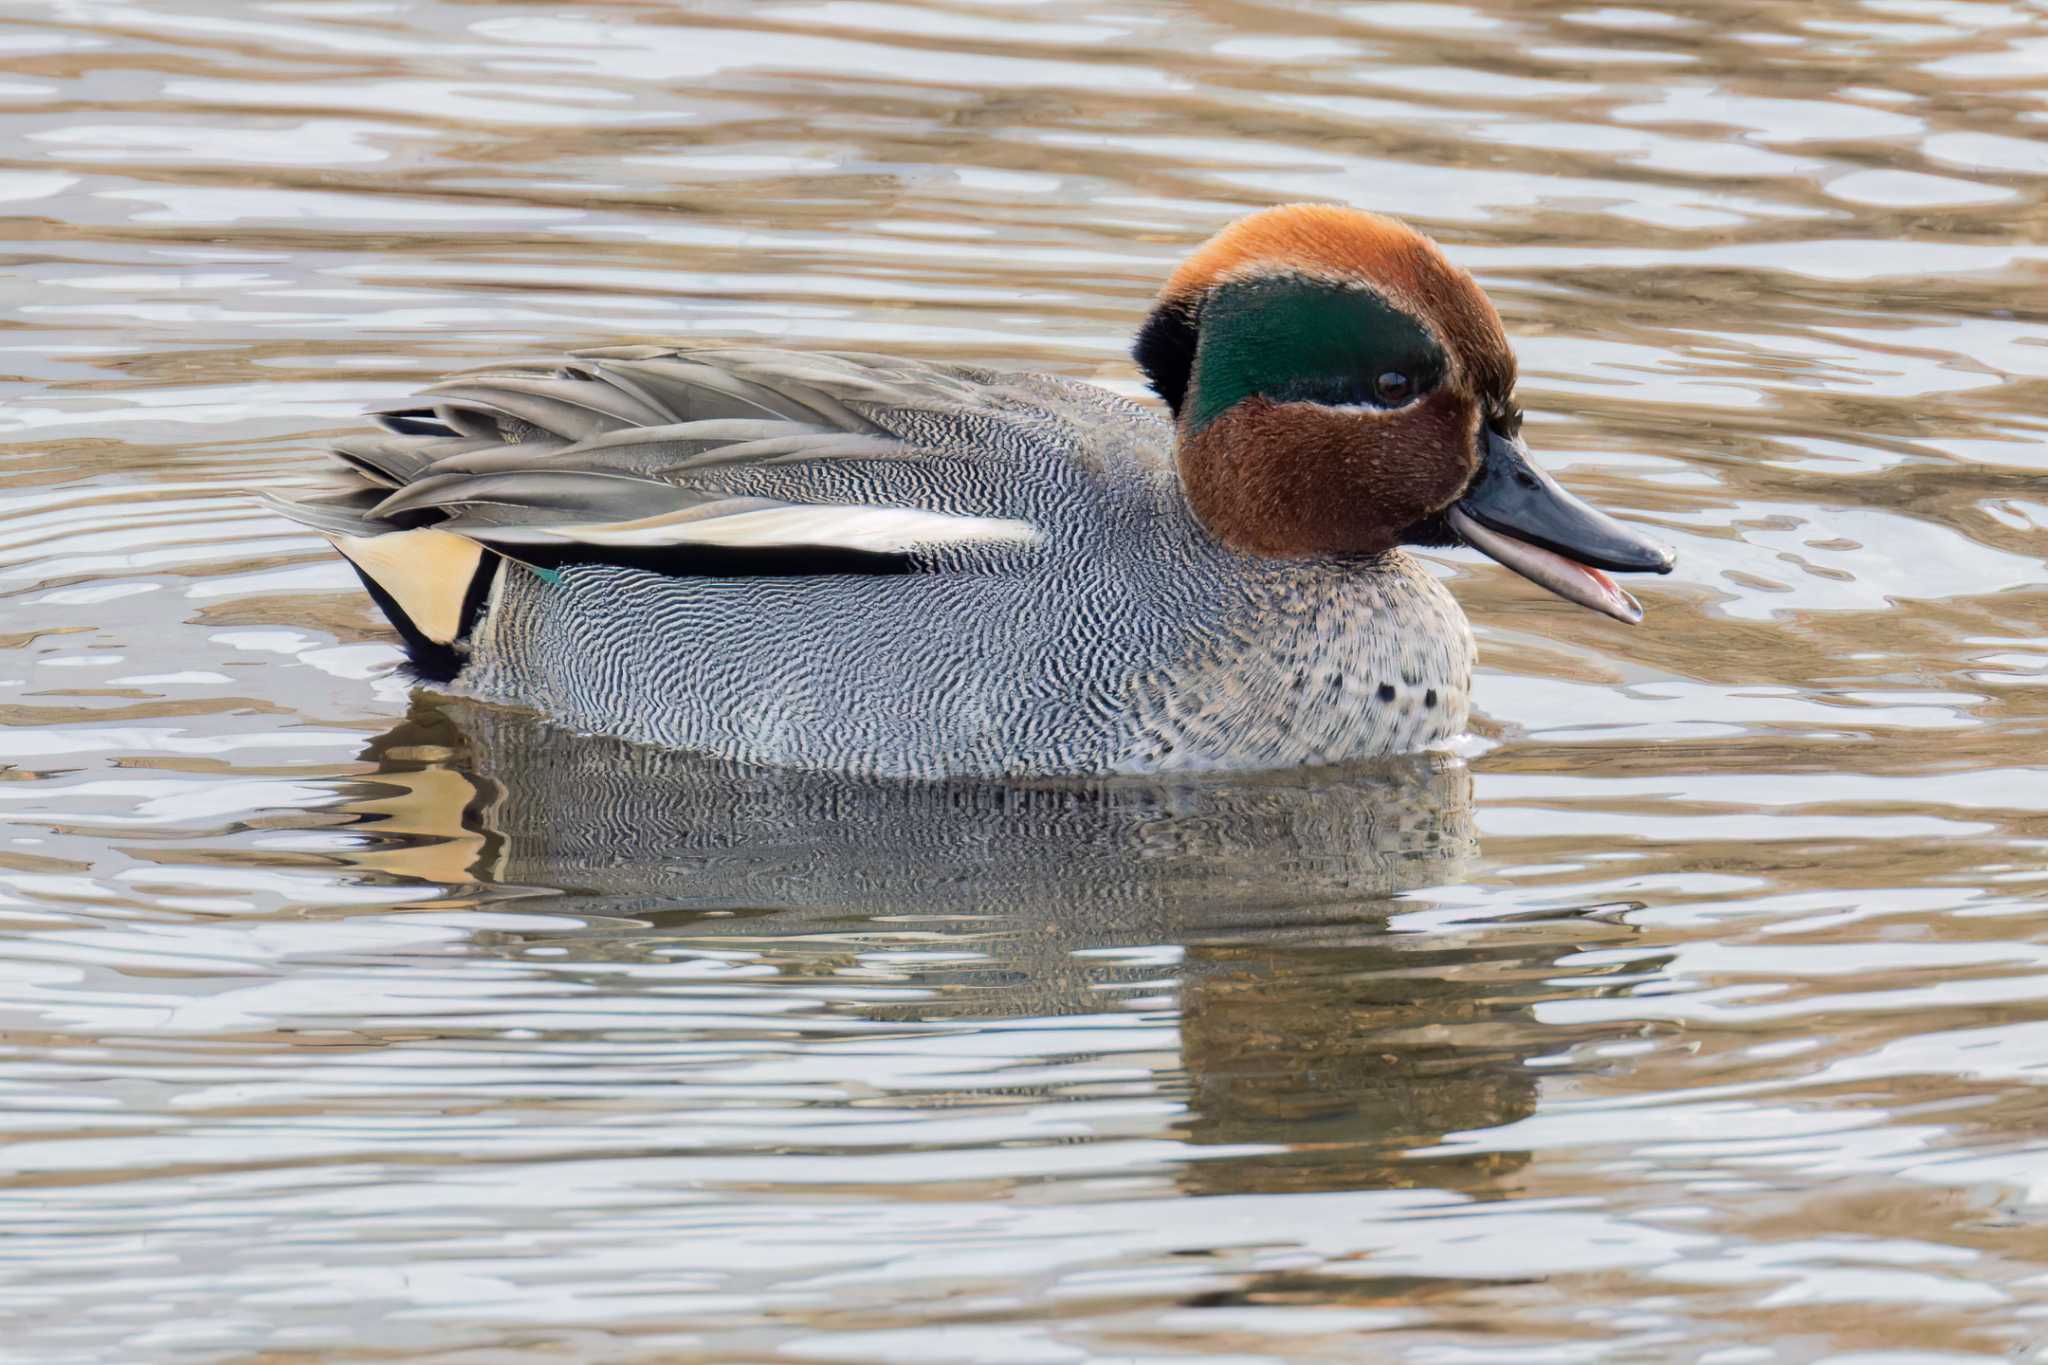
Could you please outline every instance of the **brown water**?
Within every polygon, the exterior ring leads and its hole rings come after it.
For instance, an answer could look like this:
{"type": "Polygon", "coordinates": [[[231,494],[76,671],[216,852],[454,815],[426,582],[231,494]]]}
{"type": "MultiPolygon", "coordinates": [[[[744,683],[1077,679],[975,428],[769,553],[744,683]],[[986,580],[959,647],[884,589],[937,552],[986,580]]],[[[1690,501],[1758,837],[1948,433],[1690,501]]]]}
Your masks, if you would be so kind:
{"type": "Polygon", "coordinates": [[[1710,1362],[2048,1360],[2048,570],[2048,7],[1944,0],[1458,3],[472,3],[20,0],[0,8],[0,198],[7,306],[0,344],[0,1325],[24,1361],[530,1360],[1710,1362]],[[1123,349],[1152,289],[1184,249],[1239,210],[1291,198],[1339,199],[1410,216],[1480,275],[1518,338],[1532,439],[1573,486],[1680,548],[1631,632],[1460,554],[1440,557],[1482,638],[1480,753],[1350,776],[1065,789],[903,788],[737,773],[406,693],[387,634],[325,547],[240,496],[319,480],[318,440],[440,371],[623,338],[737,336],[1039,366],[1138,391],[1123,349]]]}

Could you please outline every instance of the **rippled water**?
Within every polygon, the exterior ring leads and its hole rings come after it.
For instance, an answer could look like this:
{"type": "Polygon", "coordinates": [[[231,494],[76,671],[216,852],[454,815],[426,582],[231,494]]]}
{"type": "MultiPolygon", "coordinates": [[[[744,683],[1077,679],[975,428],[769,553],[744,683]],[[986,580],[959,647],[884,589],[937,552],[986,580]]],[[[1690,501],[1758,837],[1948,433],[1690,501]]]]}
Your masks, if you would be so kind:
{"type": "Polygon", "coordinates": [[[0,207],[7,302],[0,358],[0,1320],[24,1360],[520,1359],[1710,1361],[2033,1359],[2048,1336],[2048,780],[2048,479],[2048,8],[1908,0],[1677,3],[609,4],[20,0],[0,10],[0,207]],[[1410,216],[1482,277],[1519,341],[1532,440],[1575,487],[1680,547],[1631,632],[1460,555],[1438,557],[1481,634],[1484,753],[1351,775],[1166,785],[898,787],[760,774],[563,734],[517,716],[406,694],[386,631],[325,546],[241,496],[320,480],[319,438],[443,370],[626,338],[739,336],[1045,367],[1138,392],[1123,346],[1181,252],[1238,210],[1291,198],[1339,199],[1410,216]]]}

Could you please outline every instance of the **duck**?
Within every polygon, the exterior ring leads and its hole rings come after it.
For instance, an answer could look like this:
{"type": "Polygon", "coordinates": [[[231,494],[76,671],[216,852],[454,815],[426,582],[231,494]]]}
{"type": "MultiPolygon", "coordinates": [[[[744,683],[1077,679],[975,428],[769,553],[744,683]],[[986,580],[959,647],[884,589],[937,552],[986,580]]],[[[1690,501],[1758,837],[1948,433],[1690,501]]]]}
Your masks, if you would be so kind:
{"type": "Polygon", "coordinates": [[[1069,377],[860,353],[710,344],[617,346],[572,352],[559,367],[462,374],[372,412],[380,430],[334,443],[348,486],[271,504],[329,539],[393,627],[417,683],[474,700],[523,707],[573,729],[750,764],[891,778],[1054,777],[1267,770],[1362,762],[1445,747],[1467,730],[1476,647],[1464,612],[1412,549],[1468,546],[1577,605],[1633,625],[1643,610],[1610,574],[1671,571],[1673,552],[1575,497],[1535,463],[1522,437],[1515,358],[1496,308],[1432,239],[1398,220],[1342,205],[1289,203],[1228,224],[1171,273],[1137,332],[1131,355],[1165,410],[1069,377]]]}

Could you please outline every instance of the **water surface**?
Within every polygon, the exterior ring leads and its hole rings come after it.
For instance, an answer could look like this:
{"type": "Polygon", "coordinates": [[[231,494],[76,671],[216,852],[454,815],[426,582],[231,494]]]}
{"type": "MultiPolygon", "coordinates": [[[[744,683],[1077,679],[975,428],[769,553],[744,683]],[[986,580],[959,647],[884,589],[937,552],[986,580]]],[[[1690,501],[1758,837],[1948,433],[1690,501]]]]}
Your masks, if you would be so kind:
{"type": "Polygon", "coordinates": [[[2038,4],[1904,0],[1677,3],[459,3],[23,0],[0,13],[0,871],[0,1319],[26,1359],[1606,1362],[2034,1359],[2048,1333],[2048,780],[2048,480],[2048,11],[2038,4]],[[387,632],[325,546],[242,496],[320,482],[319,440],[443,371],[629,339],[734,337],[1046,368],[1139,393],[1124,344],[1178,256],[1238,211],[1304,197],[1406,214],[1480,275],[1519,343],[1532,442],[1573,487],[1680,549],[1629,631],[1460,553],[1435,556],[1481,636],[1481,753],[1363,772],[1196,783],[903,787],[751,772],[562,733],[520,715],[407,694],[387,632]]]}

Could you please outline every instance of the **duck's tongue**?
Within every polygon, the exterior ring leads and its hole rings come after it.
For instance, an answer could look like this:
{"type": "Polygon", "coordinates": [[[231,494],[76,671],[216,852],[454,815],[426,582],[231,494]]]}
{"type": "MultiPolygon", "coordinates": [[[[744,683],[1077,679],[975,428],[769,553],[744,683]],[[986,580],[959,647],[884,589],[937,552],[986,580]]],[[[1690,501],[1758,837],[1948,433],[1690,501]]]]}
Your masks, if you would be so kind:
{"type": "Polygon", "coordinates": [[[1641,622],[1644,613],[1639,603],[1602,571],[1552,551],[1486,527],[1454,506],[1446,512],[1451,525],[1469,544],[1496,561],[1563,598],[1632,625],[1641,622]]]}

